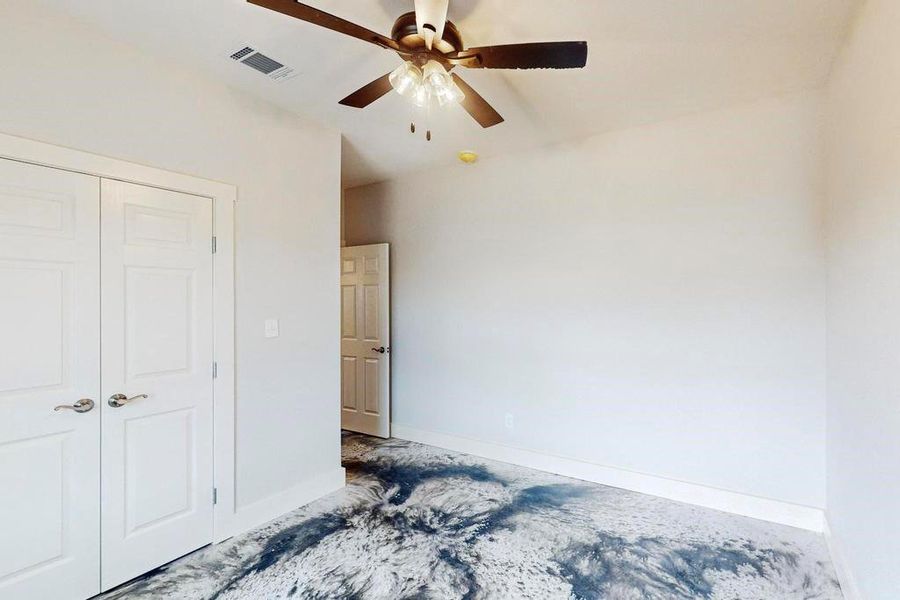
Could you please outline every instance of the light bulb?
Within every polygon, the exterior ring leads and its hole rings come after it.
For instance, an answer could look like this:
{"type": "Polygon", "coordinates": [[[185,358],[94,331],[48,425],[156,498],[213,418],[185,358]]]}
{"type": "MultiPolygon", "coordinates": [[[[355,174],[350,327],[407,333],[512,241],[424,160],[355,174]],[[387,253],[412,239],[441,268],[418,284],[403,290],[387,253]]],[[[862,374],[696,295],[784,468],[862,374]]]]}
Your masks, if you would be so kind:
{"type": "Polygon", "coordinates": [[[415,89],[411,97],[416,106],[421,108],[426,106],[428,102],[429,98],[429,92],[425,85],[419,84],[415,89]]]}
{"type": "Polygon", "coordinates": [[[444,106],[449,103],[462,101],[465,97],[463,93],[454,82],[451,81],[450,87],[442,87],[436,90],[434,94],[440,106],[444,106]]]}
{"type": "Polygon", "coordinates": [[[410,98],[415,99],[418,92],[422,87],[422,73],[420,69],[411,62],[406,62],[396,69],[390,74],[389,79],[391,86],[401,95],[410,98]]]}
{"type": "Polygon", "coordinates": [[[442,65],[436,61],[432,60],[424,65],[423,76],[425,83],[435,89],[439,89],[448,87],[453,84],[450,76],[442,65]]]}
{"type": "Polygon", "coordinates": [[[464,95],[452,79],[450,75],[442,65],[436,61],[429,61],[424,68],[423,74],[424,84],[428,91],[430,96],[435,98],[440,106],[444,106],[449,103],[454,102],[458,102],[464,99],[464,95]]]}

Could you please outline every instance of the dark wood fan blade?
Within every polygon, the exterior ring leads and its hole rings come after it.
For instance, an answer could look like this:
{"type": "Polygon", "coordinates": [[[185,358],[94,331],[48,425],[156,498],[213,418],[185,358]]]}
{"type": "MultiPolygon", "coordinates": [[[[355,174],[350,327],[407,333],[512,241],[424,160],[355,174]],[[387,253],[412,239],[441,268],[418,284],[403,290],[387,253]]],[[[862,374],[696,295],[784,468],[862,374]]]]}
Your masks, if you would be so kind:
{"type": "Polygon", "coordinates": [[[504,119],[491,105],[460,77],[453,72],[452,77],[454,81],[464,94],[465,98],[460,102],[463,107],[482,127],[487,128],[502,123],[504,119]]]}
{"type": "Polygon", "coordinates": [[[394,40],[363,27],[320,10],[291,0],[247,0],[249,3],[266,8],[337,32],[375,44],[381,47],[396,50],[400,48],[394,40]]]}
{"type": "Polygon", "coordinates": [[[582,68],[587,64],[587,42],[543,42],[480,47],[471,48],[447,56],[452,63],[471,68],[504,69],[561,69],[582,68]]]}
{"type": "Polygon", "coordinates": [[[356,91],[340,101],[341,105],[357,108],[363,108],[377,100],[392,90],[389,78],[390,74],[386,74],[356,91]]]}

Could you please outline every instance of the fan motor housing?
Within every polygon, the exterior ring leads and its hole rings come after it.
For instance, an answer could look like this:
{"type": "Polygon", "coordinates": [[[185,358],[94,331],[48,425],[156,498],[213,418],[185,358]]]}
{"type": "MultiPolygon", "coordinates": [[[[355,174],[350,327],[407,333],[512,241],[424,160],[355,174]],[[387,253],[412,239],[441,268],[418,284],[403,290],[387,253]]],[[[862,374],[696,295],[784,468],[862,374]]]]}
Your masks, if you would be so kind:
{"type": "MultiPolygon", "coordinates": [[[[391,37],[404,48],[410,50],[419,50],[425,47],[425,40],[418,32],[415,12],[408,12],[398,18],[392,28],[391,37]]],[[[464,49],[461,36],[456,26],[448,20],[445,25],[442,40],[435,43],[434,48],[442,54],[447,54],[464,49]]]]}

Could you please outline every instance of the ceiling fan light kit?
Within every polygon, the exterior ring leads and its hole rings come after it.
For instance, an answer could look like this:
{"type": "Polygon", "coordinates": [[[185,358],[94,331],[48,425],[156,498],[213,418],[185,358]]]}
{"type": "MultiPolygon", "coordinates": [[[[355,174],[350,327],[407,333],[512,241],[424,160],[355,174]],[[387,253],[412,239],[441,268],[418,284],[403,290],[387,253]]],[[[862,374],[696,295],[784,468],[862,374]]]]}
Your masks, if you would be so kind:
{"type": "Polygon", "coordinates": [[[390,74],[389,79],[392,87],[400,95],[410,99],[419,107],[423,107],[434,101],[439,106],[444,106],[452,102],[460,102],[465,96],[442,65],[436,61],[431,60],[421,69],[410,61],[406,62],[390,74]]]}
{"type": "Polygon", "coordinates": [[[484,129],[503,122],[503,117],[456,73],[449,73],[457,67],[487,69],[560,69],[583,68],[587,60],[587,43],[582,41],[530,43],[464,48],[461,35],[455,25],[446,19],[449,0],[415,0],[415,11],[399,16],[392,29],[390,38],[310,6],[291,0],[246,0],[251,3],[370,43],[396,53],[405,62],[400,67],[361,88],[340,101],[342,105],[362,109],[394,90],[420,107],[427,107],[434,103],[441,107],[458,102],[484,129]]]}

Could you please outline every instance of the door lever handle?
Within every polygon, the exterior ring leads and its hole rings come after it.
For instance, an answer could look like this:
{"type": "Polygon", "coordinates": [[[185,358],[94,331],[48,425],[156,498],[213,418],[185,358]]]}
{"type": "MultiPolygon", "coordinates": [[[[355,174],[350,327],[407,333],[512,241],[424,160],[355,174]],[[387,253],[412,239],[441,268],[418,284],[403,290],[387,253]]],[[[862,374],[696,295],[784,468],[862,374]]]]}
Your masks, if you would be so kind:
{"type": "Polygon", "coordinates": [[[375,347],[371,348],[371,350],[382,354],[389,352],[389,349],[387,349],[383,346],[377,348],[375,347]]]}
{"type": "Polygon", "coordinates": [[[72,405],[61,405],[57,406],[53,409],[56,413],[62,410],[71,410],[77,413],[86,413],[93,409],[95,405],[91,399],[81,399],[72,405]]]}
{"type": "Polygon", "coordinates": [[[140,394],[130,398],[123,394],[114,394],[108,399],[108,403],[110,407],[117,408],[121,407],[131,402],[140,399],[145,399],[149,397],[147,394],[140,394]]]}

